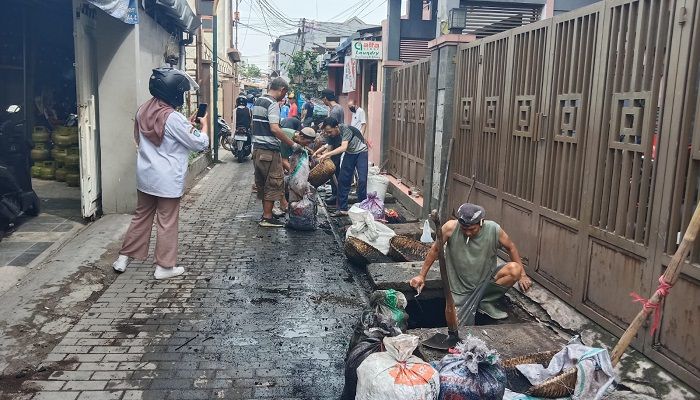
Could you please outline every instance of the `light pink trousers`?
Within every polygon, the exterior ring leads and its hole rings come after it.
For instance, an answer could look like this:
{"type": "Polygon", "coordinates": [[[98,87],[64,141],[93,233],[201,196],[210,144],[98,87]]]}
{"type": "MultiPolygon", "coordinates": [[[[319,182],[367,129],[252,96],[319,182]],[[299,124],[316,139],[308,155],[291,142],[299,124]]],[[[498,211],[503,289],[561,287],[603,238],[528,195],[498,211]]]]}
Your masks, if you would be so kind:
{"type": "Polygon", "coordinates": [[[120,253],[138,260],[143,260],[147,258],[154,216],[156,216],[157,236],[154,259],[157,265],[168,268],[176,266],[178,242],[178,227],[180,198],[165,198],[155,196],[138,191],[137,209],[125,237],[120,253]]]}

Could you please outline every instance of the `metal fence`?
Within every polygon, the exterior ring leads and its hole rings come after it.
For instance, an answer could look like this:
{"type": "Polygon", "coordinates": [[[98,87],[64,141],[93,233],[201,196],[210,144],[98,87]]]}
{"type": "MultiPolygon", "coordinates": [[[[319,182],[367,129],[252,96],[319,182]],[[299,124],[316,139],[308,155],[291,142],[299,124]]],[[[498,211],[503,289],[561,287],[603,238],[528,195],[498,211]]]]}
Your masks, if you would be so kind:
{"type": "MultiPolygon", "coordinates": [[[[474,184],[471,201],[483,204],[491,218],[498,221],[518,245],[529,271],[538,281],[610,331],[620,335],[640,308],[628,295],[631,291],[650,298],[698,202],[700,177],[700,104],[697,100],[700,77],[700,3],[692,0],[610,0],[459,46],[456,59],[455,132],[449,205],[456,208],[474,184]]],[[[669,298],[664,303],[661,329],[651,338],[647,330],[636,337],[635,347],[694,387],[700,387],[700,347],[697,342],[700,329],[700,246],[696,246],[669,298]]]]}
{"type": "Polygon", "coordinates": [[[392,101],[392,108],[389,149],[388,171],[408,185],[422,188],[424,181],[425,123],[425,107],[430,63],[428,59],[422,59],[398,68],[393,72],[392,101]]]}

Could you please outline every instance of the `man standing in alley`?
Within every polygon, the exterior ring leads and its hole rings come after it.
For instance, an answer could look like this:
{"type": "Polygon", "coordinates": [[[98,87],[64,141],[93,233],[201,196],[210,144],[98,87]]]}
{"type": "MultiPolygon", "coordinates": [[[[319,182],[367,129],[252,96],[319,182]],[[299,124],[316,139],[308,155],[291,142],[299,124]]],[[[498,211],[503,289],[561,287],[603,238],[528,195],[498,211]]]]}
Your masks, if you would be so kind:
{"type": "Polygon", "coordinates": [[[357,186],[357,195],[358,203],[366,199],[368,164],[368,148],[361,133],[355,127],[339,123],[335,118],[329,117],[324,120],[323,126],[325,135],[329,138],[329,144],[318,150],[314,155],[320,155],[320,160],[327,158],[344,155],[340,169],[338,180],[338,210],[332,216],[346,215],[349,208],[348,199],[355,172],[356,170],[358,175],[357,186]],[[334,139],[339,139],[340,145],[333,145],[334,139]]]}
{"type": "Polygon", "coordinates": [[[365,111],[360,107],[355,104],[354,100],[348,100],[348,108],[352,114],[351,126],[357,128],[364,137],[366,134],[366,129],[367,123],[365,111]]]}
{"type": "MultiPolygon", "coordinates": [[[[344,123],[344,111],[342,106],[337,103],[337,98],[335,93],[333,90],[326,88],[321,93],[321,99],[323,103],[329,110],[328,117],[333,118],[340,124],[344,123]]],[[[338,189],[334,181],[331,179],[331,196],[326,198],[327,204],[338,205],[338,189]]],[[[340,178],[339,174],[341,166],[341,162],[342,152],[329,157],[334,164],[336,172],[336,177],[339,181],[340,178]]],[[[341,144],[341,138],[340,134],[335,136],[326,136],[327,144],[333,148],[338,148],[341,144]]]]}
{"type": "MultiPolygon", "coordinates": [[[[524,271],[519,253],[515,245],[504,230],[496,222],[485,219],[486,214],[484,208],[476,204],[465,203],[460,206],[455,219],[448,221],[441,227],[443,242],[446,243],[445,254],[447,274],[458,317],[474,312],[477,304],[478,311],[494,319],[505,319],[509,315],[495,306],[498,301],[517,281],[524,292],[531,287],[531,281],[524,271]],[[497,264],[497,251],[501,247],[509,254],[510,261],[499,268],[497,264]]],[[[430,268],[438,256],[439,249],[436,242],[429,251],[419,275],[410,280],[410,285],[420,293],[425,284],[425,279],[430,268]]]]}
{"type": "Polygon", "coordinates": [[[255,182],[257,189],[258,199],[262,201],[263,213],[259,225],[263,227],[284,227],[283,223],[273,215],[274,203],[284,195],[284,170],[280,151],[282,142],[296,151],[300,149],[300,145],[296,143],[285,134],[280,127],[280,111],[279,102],[284,99],[289,89],[288,83],[282,78],[278,77],[271,82],[268,92],[256,100],[252,112],[252,125],[254,149],[253,157],[255,173],[255,182]]]}

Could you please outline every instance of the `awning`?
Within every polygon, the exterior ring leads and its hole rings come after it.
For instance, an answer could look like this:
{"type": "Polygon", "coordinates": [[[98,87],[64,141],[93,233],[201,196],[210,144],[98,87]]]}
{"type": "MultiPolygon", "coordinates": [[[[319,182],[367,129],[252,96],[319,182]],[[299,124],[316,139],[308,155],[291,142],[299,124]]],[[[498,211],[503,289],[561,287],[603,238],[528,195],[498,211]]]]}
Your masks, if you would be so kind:
{"type": "Polygon", "coordinates": [[[165,14],[175,20],[176,24],[184,31],[194,33],[201,24],[201,20],[197,17],[188,4],[186,0],[156,0],[155,3],[165,14]]]}
{"type": "MultiPolygon", "coordinates": [[[[180,29],[187,32],[194,33],[201,24],[200,20],[191,9],[186,0],[145,0],[144,5],[149,12],[163,13],[162,15],[173,22],[180,29]]],[[[138,7],[138,0],[87,0],[87,1],[114,17],[128,24],[139,24],[138,7]]]]}
{"type": "Polygon", "coordinates": [[[86,0],[90,3],[104,11],[111,16],[120,20],[128,24],[138,24],[139,20],[138,13],[138,7],[137,0],[86,0]]]}

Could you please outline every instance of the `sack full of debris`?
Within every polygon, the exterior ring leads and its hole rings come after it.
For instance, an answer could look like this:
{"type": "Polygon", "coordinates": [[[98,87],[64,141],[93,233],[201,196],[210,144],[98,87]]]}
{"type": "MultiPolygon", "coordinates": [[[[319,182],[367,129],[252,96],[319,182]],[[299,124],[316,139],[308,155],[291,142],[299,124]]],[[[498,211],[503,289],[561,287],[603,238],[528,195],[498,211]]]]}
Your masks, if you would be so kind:
{"type": "Polygon", "coordinates": [[[375,192],[378,198],[383,202],[385,201],[387,191],[389,183],[389,178],[385,175],[380,174],[380,170],[378,166],[374,166],[369,168],[368,172],[367,183],[367,193],[375,192]]]}
{"type": "Polygon", "coordinates": [[[403,331],[407,330],[408,315],[405,310],[408,303],[404,294],[393,289],[389,289],[387,290],[375,290],[370,296],[370,306],[373,311],[386,317],[391,319],[396,326],[403,331]]]}
{"type": "Polygon", "coordinates": [[[395,232],[391,229],[379,222],[376,222],[371,214],[366,210],[362,209],[356,205],[353,205],[348,212],[352,224],[346,233],[346,238],[350,237],[354,237],[367,243],[381,252],[382,254],[387,255],[390,249],[390,239],[395,236],[395,232]]]}
{"type": "Polygon", "coordinates": [[[429,364],[412,354],[420,342],[417,336],[402,334],[395,337],[384,337],[383,342],[386,351],[370,354],[357,369],[358,378],[356,400],[437,400],[440,389],[440,379],[437,371],[429,364]]]}
{"type": "Polygon", "coordinates": [[[289,194],[289,202],[296,202],[302,200],[306,194],[310,191],[308,180],[310,171],[309,162],[309,157],[307,151],[301,151],[293,154],[290,158],[290,165],[292,171],[287,179],[287,187],[289,194]]]}
{"type": "Polygon", "coordinates": [[[439,361],[433,364],[440,375],[440,400],[499,400],[503,398],[505,390],[506,380],[505,372],[499,364],[499,359],[496,352],[488,348],[483,340],[472,336],[468,336],[454,348],[453,353],[446,355],[439,361]]]}
{"type": "Polygon", "coordinates": [[[382,315],[369,311],[365,311],[356,325],[355,329],[345,361],[345,382],[341,400],[354,400],[356,395],[357,377],[357,369],[366,358],[371,354],[385,350],[383,346],[383,339],[386,337],[393,337],[402,333],[393,323],[393,322],[382,315]]]}
{"type": "Polygon", "coordinates": [[[299,201],[289,203],[288,216],[286,227],[296,230],[305,231],[312,231],[318,229],[317,208],[317,203],[314,194],[308,193],[299,201]]]}
{"type": "Polygon", "coordinates": [[[366,199],[359,203],[358,207],[362,209],[367,210],[372,216],[376,220],[384,220],[384,202],[378,197],[376,192],[368,192],[366,199]]]}

